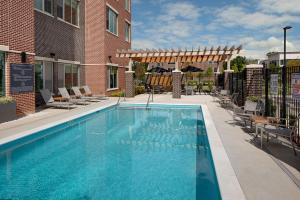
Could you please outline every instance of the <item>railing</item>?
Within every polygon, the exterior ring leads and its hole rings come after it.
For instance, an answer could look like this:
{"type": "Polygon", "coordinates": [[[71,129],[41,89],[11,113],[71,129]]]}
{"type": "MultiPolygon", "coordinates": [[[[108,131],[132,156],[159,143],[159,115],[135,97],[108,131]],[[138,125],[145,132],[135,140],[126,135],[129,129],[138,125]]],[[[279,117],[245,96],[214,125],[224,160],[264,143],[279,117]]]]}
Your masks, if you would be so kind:
{"type": "Polygon", "coordinates": [[[117,103],[117,105],[119,105],[121,100],[122,94],[125,94],[123,96],[123,98],[124,96],[123,101],[126,101],[126,93],[124,91],[123,89],[119,96],[117,103]]]}
{"type": "Polygon", "coordinates": [[[149,108],[150,98],[152,99],[152,103],[154,101],[153,97],[154,99],[153,95],[154,97],[154,89],[151,89],[151,93],[150,91],[147,102],[146,107],[147,110],[151,108],[149,108]],[[151,98],[151,97],[152,97],[153,98],[151,98]]]}

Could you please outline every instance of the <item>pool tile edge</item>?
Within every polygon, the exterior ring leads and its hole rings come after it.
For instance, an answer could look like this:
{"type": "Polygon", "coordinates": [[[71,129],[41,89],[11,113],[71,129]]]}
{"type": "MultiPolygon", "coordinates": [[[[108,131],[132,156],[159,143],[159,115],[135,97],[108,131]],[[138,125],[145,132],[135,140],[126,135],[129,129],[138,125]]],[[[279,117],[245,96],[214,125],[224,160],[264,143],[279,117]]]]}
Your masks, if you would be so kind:
{"type": "Polygon", "coordinates": [[[213,121],[207,106],[205,105],[201,105],[206,128],[209,142],[214,164],[218,182],[221,194],[223,200],[246,200],[246,198],[239,183],[233,168],[231,164],[222,142],[213,121]]]}

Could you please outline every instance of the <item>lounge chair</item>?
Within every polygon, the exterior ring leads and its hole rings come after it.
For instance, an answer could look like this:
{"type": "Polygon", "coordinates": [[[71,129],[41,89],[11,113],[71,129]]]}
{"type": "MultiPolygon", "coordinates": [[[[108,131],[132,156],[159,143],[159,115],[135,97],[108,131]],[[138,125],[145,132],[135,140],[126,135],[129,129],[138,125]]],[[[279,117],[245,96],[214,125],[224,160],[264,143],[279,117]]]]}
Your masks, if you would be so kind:
{"type": "Polygon", "coordinates": [[[42,94],[43,99],[48,107],[60,108],[67,109],[76,108],[73,103],[67,102],[58,102],[53,99],[51,92],[47,89],[42,89],[44,90],[40,90],[41,96],[42,94]]]}
{"type": "Polygon", "coordinates": [[[72,87],[73,93],[74,91],[75,96],[81,99],[86,100],[90,102],[99,102],[102,100],[100,100],[96,97],[88,96],[84,96],[81,92],[79,87],[72,87]]]}
{"type": "MultiPolygon", "coordinates": [[[[276,138],[280,137],[288,140],[290,143],[293,149],[295,155],[297,155],[297,153],[295,149],[294,138],[297,132],[298,128],[298,124],[300,119],[300,115],[298,115],[298,117],[292,121],[291,126],[290,124],[289,128],[283,127],[279,122],[287,121],[287,119],[282,119],[272,117],[268,118],[268,119],[270,123],[260,128],[261,130],[261,138],[264,134],[267,135],[267,141],[269,141],[269,137],[271,136],[275,136],[276,138]]],[[[257,137],[257,134],[254,136],[257,137]]],[[[287,124],[289,123],[284,123],[287,124]]]]}
{"type": "Polygon", "coordinates": [[[261,113],[262,106],[261,106],[256,102],[251,101],[247,100],[244,106],[240,107],[235,106],[233,110],[234,111],[233,116],[233,117],[236,121],[237,119],[240,120],[244,121],[245,125],[246,125],[249,121],[252,128],[252,122],[251,117],[254,115],[262,114],[261,113]]]}
{"type": "Polygon", "coordinates": [[[70,102],[78,105],[87,105],[89,104],[86,100],[78,99],[71,98],[71,95],[70,97],[69,93],[66,88],[58,88],[59,92],[63,98],[67,99],[69,103],[70,102]]]}
{"type": "Polygon", "coordinates": [[[97,99],[102,100],[106,100],[109,98],[107,96],[103,95],[95,95],[91,92],[90,88],[86,85],[87,86],[82,86],[82,87],[84,91],[84,96],[96,97],[97,99]]]}

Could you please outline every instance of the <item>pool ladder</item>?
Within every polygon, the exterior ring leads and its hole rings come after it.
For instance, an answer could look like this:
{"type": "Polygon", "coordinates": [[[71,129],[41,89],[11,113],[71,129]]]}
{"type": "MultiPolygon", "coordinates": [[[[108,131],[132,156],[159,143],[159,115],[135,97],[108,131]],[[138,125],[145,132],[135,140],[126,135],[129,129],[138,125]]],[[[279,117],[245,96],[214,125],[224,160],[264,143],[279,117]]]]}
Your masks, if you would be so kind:
{"type": "Polygon", "coordinates": [[[126,101],[126,94],[123,89],[122,92],[119,96],[117,103],[118,107],[120,105],[120,101],[121,101],[122,94],[124,94],[124,96],[122,97],[124,97],[123,101],[126,101]]]}
{"type": "Polygon", "coordinates": [[[146,106],[146,110],[150,110],[149,106],[150,102],[150,98],[152,103],[154,101],[153,97],[154,99],[154,91],[153,88],[149,94],[146,106]]]}

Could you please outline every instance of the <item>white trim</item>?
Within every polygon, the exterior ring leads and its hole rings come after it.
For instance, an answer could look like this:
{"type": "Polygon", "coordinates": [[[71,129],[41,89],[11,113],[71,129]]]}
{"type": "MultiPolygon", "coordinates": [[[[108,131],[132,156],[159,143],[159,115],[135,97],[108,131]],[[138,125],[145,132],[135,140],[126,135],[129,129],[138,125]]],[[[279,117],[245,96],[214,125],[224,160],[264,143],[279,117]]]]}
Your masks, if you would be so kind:
{"type": "Polygon", "coordinates": [[[130,21],[125,18],[125,20],[127,23],[131,25],[131,21],[130,21]]]}
{"type": "MultiPolygon", "coordinates": [[[[39,12],[48,16],[54,18],[54,15],[49,13],[45,11],[40,10],[36,8],[33,9],[38,12],[39,12]]],[[[53,7],[52,10],[53,12],[53,7]]],[[[53,4],[53,1],[52,2],[53,4]]]]}
{"type": "Polygon", "coordinates": [[[106,31],[114,36],[119,37],[119,35],[112,32],[107,29],[106,30],[106,31]]]}
{"type": "Polygon", "coordinates": [[[132,40],[131,35],[131,31],[132,33],[131,29],[132,27],[130,22],[126,19],[125,20],[125,27],[124,25],[125,29],[124,31],[125,33],[125,41],[129,43],[131,43],[131,38],[132,40]],[[129,40],[127,40],[126,35],[126,23],[129,24],[129,40]]]}
{"type": "Polygon", "coordinates": [[[80,62],[78,61],[72,61],[68,60],[58,59],[57,62],[62,63],[69,64],[73,64],[80,65],[80,62]]]}
{"type": "MultiPolygon", "coordinates": [[[[111,9],[117,14],[119,15],[119,12],[113,7],[108,3],[106,3],[106,7],[107,6],[111,9]]],[[[105,11],[105,13],[106,13],[106,12],[105,11]]]]}
{"type": "Polygon", "coordinates": [[[66,21],[65,20],[60,18],[61,17],[57,17],[57,20],[63,22],[76,28],[80,29],[80,28],[79,24],[78,26],[66,21]]]}
{"type": "Polygon", "coordinates": [[[112,91],[119,90],[119,88],[110,88],[105,91],[109,92],[112,91]]]}
{"type": "MultiPolygon", "coordinates": [[[[22,53],[22,51],[12,50],[8,50],[10,51],[6,51],[10,53],[14,53],[18,54],[22,53]]],[[[29,52],[25,52],[27,55],[31,55],[35,56],[37,54],[29,52]]]]}
{"type": "Polygon", "coordinates": [[[129,6],[129,9],[126,8],[126,2],[127,0],[125,0],[125,10],[129,12],[130,14],[131,12],[131,0],[128,0],[129,6]]]}
{"type": "Polygon", "coordinates": [[[0,46],[0,51],[4,51],[5,52],[9,51],[9,46],[1,45],[0,46]]]}
{"type": "Polygon", "coordinates": [[[107,63],[104,65],[109,66],[119,67],[119,65],[115,63],[107,63]]]}
{"type": "Polygon", "coordinates": [[[54,62],[58,62],[54,60],[56,59],[51,58],[36,56],[35,55],[35,60],[38,61],[43,61],[54,62]]]}

